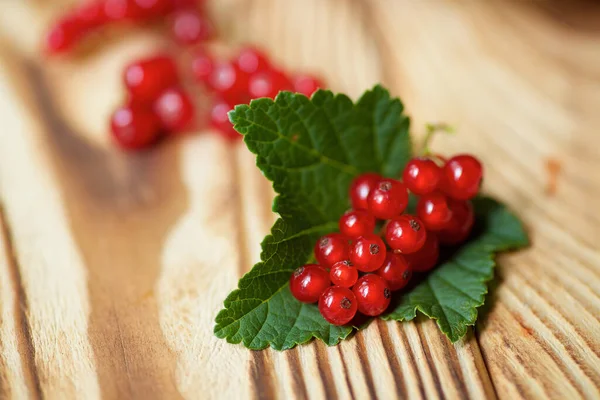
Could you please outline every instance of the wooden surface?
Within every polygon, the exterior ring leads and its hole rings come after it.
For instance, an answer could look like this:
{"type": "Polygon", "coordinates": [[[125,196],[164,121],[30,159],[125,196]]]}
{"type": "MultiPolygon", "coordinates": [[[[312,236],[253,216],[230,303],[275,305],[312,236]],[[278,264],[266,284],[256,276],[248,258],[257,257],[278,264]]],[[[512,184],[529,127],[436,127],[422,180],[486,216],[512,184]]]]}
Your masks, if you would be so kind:
{"type": "Polygon", "coordinates": [[[67,1],[3,0],[0,7],[0,399],[90,399],[403,398],[600,399],[600,174],[600,6],[591,2],[564,1],[374,0],[210,0],[211,12],[226,44],[257,43],[288,68],[321,72],[333,89],[355,96],[378,81],[403,98],[419,135],[425,122],[444,121],[458,126],[459,136],[437,138],[434,148],[446,153],[472,151],[486,162],[485,190],[508,203],[526,222],[534,245],[528,250],[499,257],[498,276],[478,326],[453,346],[430,321],[377,323],[335,348],[317,342],[286,352],[252,352],[213,337],[213,320],[227,293],[259,257],[259,243],[276,217],[269,212],[272,192],[242,145],[232,146],[206,131],[170,142],[146,153],[129,155],[117,151],[108,141],[106,122],[111,111],[123,98],[119,72],[126,62],[163,44],[153,32],[112,32],[75,60],[50,62],[39,57],[38,44],[43,30],[67,1]]]}

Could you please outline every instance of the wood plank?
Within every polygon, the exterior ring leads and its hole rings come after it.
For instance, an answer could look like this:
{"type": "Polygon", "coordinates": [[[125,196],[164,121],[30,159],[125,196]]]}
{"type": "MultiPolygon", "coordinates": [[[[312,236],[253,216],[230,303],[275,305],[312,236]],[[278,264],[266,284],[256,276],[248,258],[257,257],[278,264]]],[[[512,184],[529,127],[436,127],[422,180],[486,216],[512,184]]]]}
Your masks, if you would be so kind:
{"type": "Polygon", "coordinates": [[[404,98],[418,134],[425,121],[442,120],[457,124],[461,133],[455,138],[440,137],[434,144],[445,152],[468,151],[480,155],[486,164],[486,190],[507,202],[526,220],[533,237],[532,249],[500,258],[498,287],[491,294],[492,304],[475,332],[453,346],[432,323],[421,318],[413,323],[378,322],[334,348],[315,342],[284,353],[270,350],[252,352],[216,339],[212,333],[214,318],[228,292],[259,257],[259,243],[276,218],[269,210],[273,193],[242,144],[233,147],[205,131],[141,154],[126,155],[115,150],[106,137],[106,119],[122,98],[120,70],[126,62],[165,43],[148,31],[108,35],[104,45],[72,61],[42,63],[37,52],[39,33],[60,7],[41,2],[12,2],[0,12],[0,34],[5,42],[0,55],[0,111],[4,125],[0,133],[0,200],[4,208],[0,255],[0,392],[2,397],[97,398],[446,398],[599,398],[600,354],[600,253],[594,238],[600,235],[595,207],[600,183],[592,172],[600,169],[597,134],[600,76],[597,32],[578,30],[575,16],[566,27],[550,11],[526,2],[507,8],[500,2],[333,0],[280,1],[276,0],[225,0],[209,3],[216,22],[228,43],[256,42],[288,69],[321,72],[332,88],[356,96],[380,80],[404,98]],[[554,198],[545,194],[547,159],[558,159],[562,166],[554,198]],[[25,36],[9,35],[21,26],[30,28],[25,36]]]}
{"type": "Polygon", "coordinates": [[[575,26],[566,28],[530,3],[524,2],[514,7],[505,7],[505,3],[449,2],[391,3],[373,1],[382,47],[389,50],[388,60],[398,78],[395,87],[407,101],[418,124],[429,119],[457,122],[461,136],[455,138],[439,138],[439,149],[479,153],[486,164],[486,189],[506,201],[526,220],[534,246],[525,252],[500,258],[498,289],[493,292],[491,310],[478,325],[478,339],[495,388],[501,398],[594,398],[599,396],[600,381],[598,290],[600,266],[600,249],[592,238],[600,236],[597,217],[588,213],[599,193],[600,181],[581,171],[599,170],[600,166],[597,150],[600,140],[597,134],[598,114],[590,105],[599,102],[599,53],[591,51],[600,41],[598,33],[578,32],[575,26]],[[546,196],[546,160],[559,159],[562,166],[555,197],[546,196]]]}

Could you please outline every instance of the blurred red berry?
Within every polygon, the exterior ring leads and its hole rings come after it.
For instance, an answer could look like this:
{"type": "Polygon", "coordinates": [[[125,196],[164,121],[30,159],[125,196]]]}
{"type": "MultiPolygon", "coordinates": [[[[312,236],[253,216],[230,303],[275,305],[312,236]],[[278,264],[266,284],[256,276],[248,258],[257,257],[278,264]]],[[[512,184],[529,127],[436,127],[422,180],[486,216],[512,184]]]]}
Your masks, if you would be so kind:
{"type": "Polygon", "coordinates": [[[250,75],[258,72],[265,71],[269,70],[270,66],[268,59],[263,53],[256,49],[251,47],[244,47],[240,52],[237,58],[236,62],[239,70],[245,73],[250,75]]]}
{"type": "Polygon", "coordinates": [[[308,97],[309,97],[318,89],[324,87],[323,83],[318,79],[314,77],[307,75],[297,75],[292,80],[293,84],[293,88],[295,92],[300,93],[308,97]]]}
{"type": "Polygon", "coordinates": [[[259,72],[249,77],[248,90],[251,98],[263,98],[261,97],[275,98],[277,94],[281,91],[290,89],[291,86],[286,76],[282,73],[278,71],[270,71],[266,72],[259,72]]]}
{"type": "Polygon", "coordinates": [[[205,51],[201,50],[196,53],[192,61],[192,71],[196,80],[202,83],[207,83],[211,76],[215,67],[213,58],[210,54],[205,51]]]}
{"type": "Polygon", "coordinates": [[[235,131],[232,124],[229,119],[228,112],[232,110],[233,106],[224,100],[222,99],[218,99],[213,102],[210,113],[210,122],[211,126],[217,130],[222,135],[228,139],[232,140],[241,139],[242,135],[235,131]]]}
{"type": "Polygon", "coordinates": [[[197,10],[191,9],[183,9],[175,12],[173,15],[171,23],[171,29],[173,36],[177,42],[187,45],[194,44],[207,39],[212,35],[213,28],[209,20],[201,15],[197,10]]]}
{"type": "Polygon", "coordinates": [[[176,65],[172,58],[162,55],[136,61],[126,66],[123,77],[125,85],[131,95],[141,101],[144,101],[149,103],[156,99],[162,92],[178,83],[179,79],[176,65]]]}
{"type": "Polygon", "coordinates": [[[180,87],[173,87],[163,92],[157,99],[154,104],[154,111],[158,117],[163,128],[169,133],[178,133],[183,131],[189,127],[194,117],[194,106],[189,96],[180,87]]]}
{"type": "Polygon", "coordinates": [[[131,150],[143,148],[148,146],[155,142],[159,135],[160,129],[160,124],[157,118],[150,109],[138,107],[123,106],[116,110],[112,116],[111,121],[111,128],[112,136],[120,147],[131,150]]]}
{"type": "Polygon", "coordinates": [[[60,20],[51,27],[45,38],[45,49],[48,54],[57,54],[66,52],[72,49],[73,47],[79,40],[85,32],[85,26],[80,20],[72,17],[68,17],[60,20]]]}
{"type": "Polygon", "coordinates": [[[441,244],[446,245],[456,245],[461,243],[467,239],[474,224],[474,213],[472,205],[470,201],[463,201],[450,199],[448,203],[450,209],[452,213],[452,217],[446,228],[438,232],[438,237],[441,244]]]}

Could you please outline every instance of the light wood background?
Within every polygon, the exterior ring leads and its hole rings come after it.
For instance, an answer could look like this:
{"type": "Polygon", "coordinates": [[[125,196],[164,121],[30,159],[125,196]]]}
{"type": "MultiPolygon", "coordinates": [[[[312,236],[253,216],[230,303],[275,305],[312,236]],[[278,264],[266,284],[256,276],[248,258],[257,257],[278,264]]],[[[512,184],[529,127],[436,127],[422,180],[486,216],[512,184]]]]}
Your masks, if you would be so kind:
{"type": "Polygon", "coordinates": [[[379,81],[404,100],[419,136],[425,122],[444,121],[458,126],[459,136],[436,138],[435,148],[445,153],[472,151],[486,162],[485,190],[509,204],[526,222],[534,245],[527,250],[499,257],[498,277],[477,328],[453,346],[431,321],[376,323],[336,348],[314,343],[285,352],[252,352],[213,337],[213,319],[239,278],[259,258],[259,243],[276,217],[269,212],[272,192],[242,144],[232,146],[206,131],[164,144],[148,153],[124,154],[112,147],[107,134],[107,117],[123,97],[119,71],[126,62],[165,44],[158,34],[148,31],[110,32],[74,60],[46,61],[38,53],[41,33],[68,1],[2,0],[0,8],[0,399],[91,399],[402,398],[600,399],[600,44],[600,4],[592,2],[565,1],[390,0],[207,0],[223,41],[229,44],[256,42],[287,68],[322,73],[332,89],[355,96],[379,81]]]}

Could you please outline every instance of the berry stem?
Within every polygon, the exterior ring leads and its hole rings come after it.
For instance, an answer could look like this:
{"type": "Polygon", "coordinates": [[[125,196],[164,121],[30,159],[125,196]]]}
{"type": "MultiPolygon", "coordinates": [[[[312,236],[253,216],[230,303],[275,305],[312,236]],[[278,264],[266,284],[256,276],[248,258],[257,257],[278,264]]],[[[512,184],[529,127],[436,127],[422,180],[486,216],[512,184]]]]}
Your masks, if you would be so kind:
{"type": "Polygon", "coordinates": [[[434,134],[442,132],[448,134],[455,134],[455,128],[445,123],[426,123],[426,134],[422,144],[421,150],[420,154],[424,156],[431,156],[433,155],[430,149],[430,142],[432,141],[434,134]]]}

